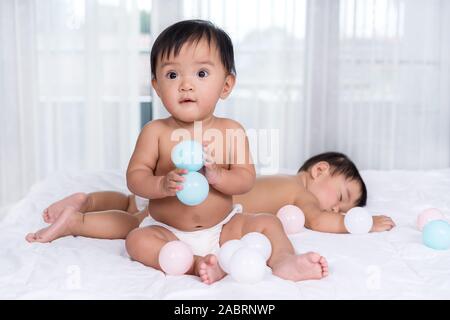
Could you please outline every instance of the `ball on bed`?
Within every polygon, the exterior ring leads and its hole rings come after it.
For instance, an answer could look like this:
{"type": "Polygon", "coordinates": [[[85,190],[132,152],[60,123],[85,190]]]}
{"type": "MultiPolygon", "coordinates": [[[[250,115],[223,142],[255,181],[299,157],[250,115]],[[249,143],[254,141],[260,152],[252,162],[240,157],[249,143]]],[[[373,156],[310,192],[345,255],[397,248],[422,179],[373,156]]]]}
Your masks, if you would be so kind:
{"type": "Polygon", "coordinates": [[[184,179],[183,185],[183,189],[176,192],[177,198],[184,204],[190,206],[194,206],[199,204],[203,202],[207,198],[209,191],[209,185],[207,180],[205,176],[200,173],[193,171],[183,175],[184,179]]]}
{"type": "Polygon", "coordinates": [[[417,218],[417,226],[420,231],[422,231],[424,227],[428,222],[436,220],[442,220],[444,219],[444,215],[439,209],[433,208],[428,208],[420,213],[417,218]]]}
{"type": "Polygon", "coordinates": [[[450,248],[450,225],[447,221],[441,220],[434,220],[427,223],[423,229],[422,238],[425,245],[433,249],[440,250],[445,250],[450,248]]]}
{"type": "Polygon", "coordinates": [[[218,261],[220,266],[226,273],[230,273],[230,269],[229,265],[231,258],[236,251],[244,246],[244,245],[240,240],[234,239],[235,240],[230,240],[226,242],[220,247],[220,251],[218,253],[218,261]]]}
{"type": "Polygon", "coordinates": [[[261,253],[250,248],[245,246],[241,247],[233,254],[229,263],[231,277],[236,281],[242,283],[252,284],[261,281],[264,277],[267,270],[266,261],[261,253]]]}
{"type": "Polygon", "coordinates": [[[241,239],[241,240],[247,248],[258,251],[264,258],[266,262],[270,257],[272,252],[272,248],[270,240],[263,234],[258,232],[251,232],[244,235],[241,239]]]}
{"type": "Polygon", "coordinates": [[[194,140],[186,140],[177,144],[172,150],[171,154],[171,158],[176,167],[181,169],[185,169],[189,171],[196,171],[200,170],[203,166],[203,149],[202,145],[198,142],[194,140]]]}
{"type": "Polygon", "coordinates": [[[190,247],[185,243],[181,241],[177,240],[168,242],[162,247],[159,253],[159,264],[162,270],[168,275],[182,275],[186,273],[192,265],[194,260],[194,256],[192,251],[190,247]]]}
{"type": "Polygon", "coordinates": [[[354,207],[347,212],[344,219],[344,223],[346,228],[349,233],[354,234],[364,234],[370,232],[373,225],[373,219],[371,215],[368,211],[361,207],[354,207]]]}
{"type": "Polygon", "coordinates": [[[276,215],[280,220],[287,235],[288,234],[294,234],[300,232],[304,227],[305,221],[305,217],[303,211],[295,205],[286,205],[279,209],[276,215]]]}

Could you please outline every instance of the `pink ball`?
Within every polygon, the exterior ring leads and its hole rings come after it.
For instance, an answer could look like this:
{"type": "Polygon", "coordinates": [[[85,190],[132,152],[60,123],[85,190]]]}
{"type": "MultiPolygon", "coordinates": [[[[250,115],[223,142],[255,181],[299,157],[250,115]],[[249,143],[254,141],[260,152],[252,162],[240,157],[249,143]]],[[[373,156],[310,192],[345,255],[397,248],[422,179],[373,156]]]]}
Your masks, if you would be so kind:
{"type": "Polygon", "coordinates": [[[159,264],[162,270],[168,275],[182,275],[186,273],[192,265],[194,258],[193,253],[191,249],[188,245],[181,241],[177,240],[178,241],[171,241],[165,244],[161,249],[159,253],[159,264]]]}
{"type": "Polygon", "coordinates": [[[292,234],[300,232],[304,227],[305,222],[305,218],[304,214],[302,210],[296,206],[292,205],[285,205],[277,211],[277,216],[281,221],[286,234],[292,234]]]}
{"type": "Polygon", "coordinates": [[[425,225],[429,222],[435,220],[441,220],[445,219],[444,215],[443,214],[439,209],[434,208],[430,208],[423,211],[418,215],[417,222],[417,226],[420,231],[422,231],[425,225]]]}

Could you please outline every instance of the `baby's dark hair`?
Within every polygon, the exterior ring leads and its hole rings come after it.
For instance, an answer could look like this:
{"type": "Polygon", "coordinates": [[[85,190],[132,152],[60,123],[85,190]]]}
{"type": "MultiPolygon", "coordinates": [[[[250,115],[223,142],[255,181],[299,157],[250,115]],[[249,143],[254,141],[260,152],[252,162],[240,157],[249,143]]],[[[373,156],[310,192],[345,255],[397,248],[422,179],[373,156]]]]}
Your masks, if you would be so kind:
{"type": "Polygon", "coordinates": [[[233,47],[231,39],[226,32],[219,28],[209,21],[201,20],[195,20],[186,20],[178,22],[168,27],[158,36],[153,45],[151,52],[151,67],[152,79],[156,79],[156,67],[158,60],[162,57],[169,57],[172,53],[177,57],[183,45],[188,42],[192,43],[196,43],[205,38],[210,46],[212,41],[219,51],[222,63],[226,71],[230,74],[236,75],[233,47]]]}
{"type": "Polygon", "coordinates": [[[361,189],[361,193],[360,197],[356,201],[356,206],[362,207],[366,205],[367,199],[367,190],[364,182],[355,164],[344,154],[336,152],[325,152],[312,157],[305,162],[298,171],[307,171],[313,166],[317,163],[323,161],[327,162],[330,166],[332,175],[342,174],[347,179],[354,180],[360,185],[361,189]]]}

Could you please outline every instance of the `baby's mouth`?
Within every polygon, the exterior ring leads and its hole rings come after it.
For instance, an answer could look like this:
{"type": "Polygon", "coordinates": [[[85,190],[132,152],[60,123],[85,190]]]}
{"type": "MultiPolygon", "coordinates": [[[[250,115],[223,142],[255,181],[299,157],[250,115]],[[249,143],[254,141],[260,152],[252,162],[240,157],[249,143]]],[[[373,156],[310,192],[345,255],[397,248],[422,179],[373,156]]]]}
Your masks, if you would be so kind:
{"type": "Polygon", "coordinates": [[[182,104],[187,103],[191,103],[196,102],[196,100],[188,98],[184,98],[186,99],[181,99],[180,102],[182,104]]]}

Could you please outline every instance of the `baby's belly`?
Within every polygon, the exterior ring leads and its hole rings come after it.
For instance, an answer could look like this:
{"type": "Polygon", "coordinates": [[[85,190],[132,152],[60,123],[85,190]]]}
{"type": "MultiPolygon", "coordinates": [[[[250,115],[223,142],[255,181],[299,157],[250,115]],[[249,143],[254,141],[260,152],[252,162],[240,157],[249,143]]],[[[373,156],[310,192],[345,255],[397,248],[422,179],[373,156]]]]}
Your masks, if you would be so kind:
{"type": "Polygon", "coordinates": [[[156,220],[176,228],[183,231],[194,231],[209,228],[217,224],[225,218],[232,211],[232,197],[224,195],[214,190],[210,190],[208,197],[204,202],[196,206],[187,206],[181,203],[176,196],[150,200],[148,208],[151,216],[156,220]]]}

